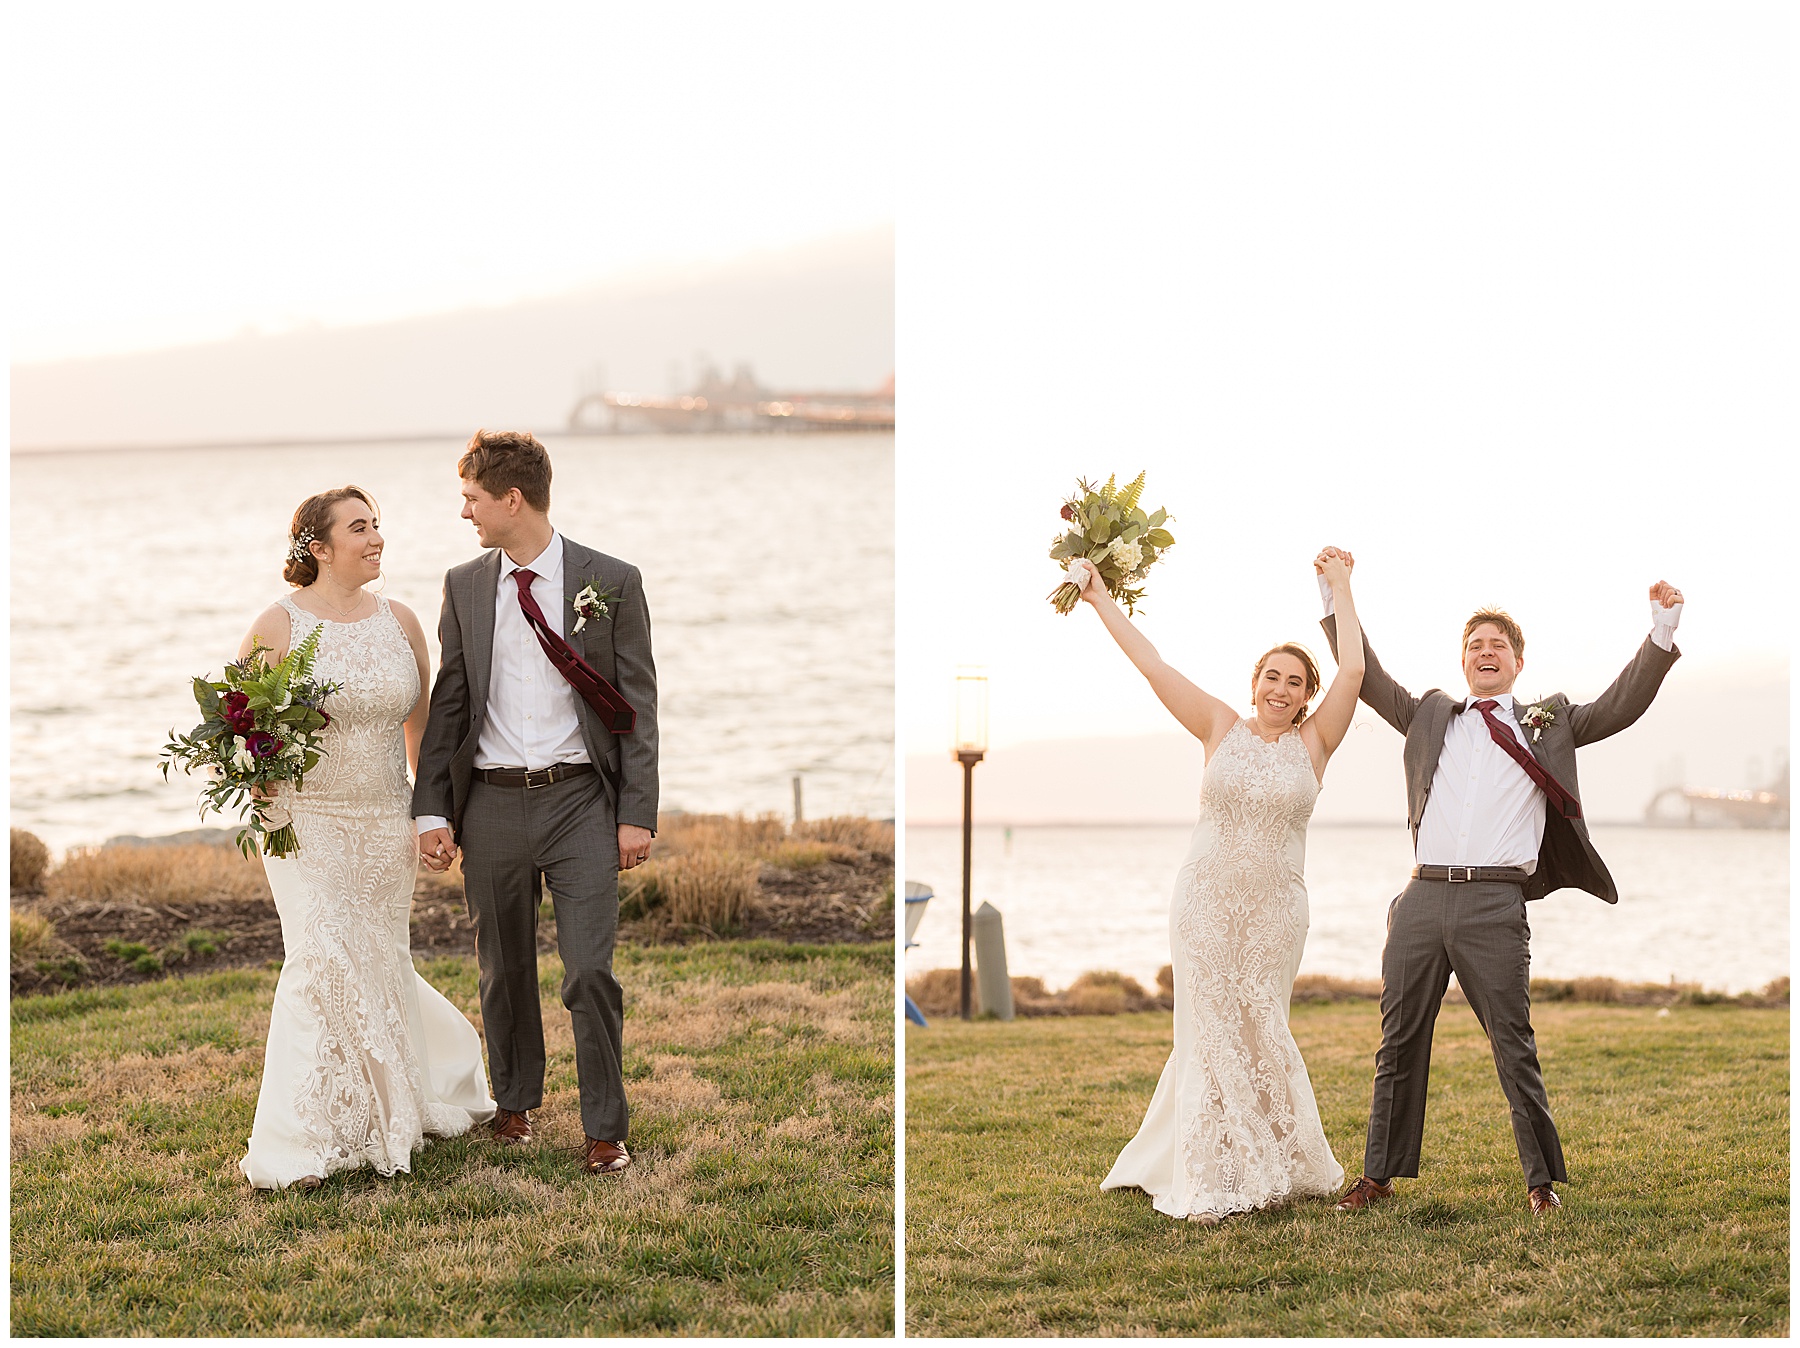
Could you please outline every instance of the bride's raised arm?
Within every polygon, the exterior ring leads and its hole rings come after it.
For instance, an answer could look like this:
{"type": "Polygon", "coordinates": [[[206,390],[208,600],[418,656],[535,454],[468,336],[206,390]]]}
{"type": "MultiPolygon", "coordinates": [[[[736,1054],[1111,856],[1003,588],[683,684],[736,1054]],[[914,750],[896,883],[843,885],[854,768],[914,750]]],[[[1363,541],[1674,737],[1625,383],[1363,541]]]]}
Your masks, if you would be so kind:
{"type": "Polygon", "coordinates": [[[1136,628],[1110,595],[1095,569],[1084,560],[1078,559],[1070,566],[1069,579],[1079,585],[1082,599],[1091,604],[1118,645],[1146,679],[1161,702],[1189,732],[1206,743],[1210,749],[1238,717],[1231,706],[1199,688],[1162,659],[1153,644],[1136,628]]]}
{"type": "Polygon", "coordinates": [[[1303,737],[1316,742],[1315,768],[1320,773],[1350,727],[1365,671],[1360,625],[1351,593],[1350,576],[1353,560],[1335,548],[1326,548],[1315,558],[1315,569],[1331,586],[1338,636],[1336,650],[1339,657],[1338,670],[1317,710],[1302,725],[1303,737]]]}

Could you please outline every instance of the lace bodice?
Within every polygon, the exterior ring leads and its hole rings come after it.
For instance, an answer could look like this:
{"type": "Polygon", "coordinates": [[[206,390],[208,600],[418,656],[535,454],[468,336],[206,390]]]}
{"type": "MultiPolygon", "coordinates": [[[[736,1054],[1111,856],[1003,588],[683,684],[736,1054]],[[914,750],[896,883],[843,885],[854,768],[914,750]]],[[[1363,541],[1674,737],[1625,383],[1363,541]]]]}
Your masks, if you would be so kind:
{"type": "Polygon", "coordinates": [[[418,699],[420,684],[417,661],[407,637],[385,599],[378,596],[375,614],[358,622],[340,623],[311,614],[285,596],[280,602],[291,622],[290,650],[315,626],[322,627],[314,676],[341,685],[324,703],[331,720],[321,736],[324,755],[305,781],[304,790],[285,801],[292,808],[337,813],[410,812],[403,724],[418,699]]]}
{"type": "Polygon", "coordinates": [[[1303,832],[1317,799],[1319,784],[1305,743],[1297,731],[1286,733],[1272,743],[1260,739],[1241,718],[1227,733],[1208,764],[1202,780],[1201,811],[1218,823],[1222,836],[1251,851],[1284,846],[1296,829],[1303,832]]]}

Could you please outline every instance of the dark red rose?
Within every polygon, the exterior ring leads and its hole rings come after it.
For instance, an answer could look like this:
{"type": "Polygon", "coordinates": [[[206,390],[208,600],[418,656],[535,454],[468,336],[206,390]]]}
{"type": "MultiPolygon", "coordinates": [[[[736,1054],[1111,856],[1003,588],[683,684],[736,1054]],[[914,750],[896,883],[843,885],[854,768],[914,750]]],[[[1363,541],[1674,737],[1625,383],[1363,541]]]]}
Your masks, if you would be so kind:
{"type": "Polygon", "coordinates": [[[248,707],[248,696],[240,691],[233,690],[222,696],[220,708],[221,717],[232,730],[239,734],[248,734],[256,728],[254,714],[248,707]]]}
{"type": "Polygon", "coordinates": [[[1071,505],[1065,504],[1061,509],[1060,514],[1063,519],[1071,522],[1074,518],[1074,512],[1071,505]]]}
{"type": "Polygon", "coordinates": [[[279,753],[283,747],[282,742],[267,732],[257,731],[247,736],[246,747],[255,758],[267,758],[279,753]]]}
{"type": "Polygon", "coordinates": [[[315,708],[323,719],[321,729],[327,726],[331,723],[331,716],[322,708],[315,708]]]}

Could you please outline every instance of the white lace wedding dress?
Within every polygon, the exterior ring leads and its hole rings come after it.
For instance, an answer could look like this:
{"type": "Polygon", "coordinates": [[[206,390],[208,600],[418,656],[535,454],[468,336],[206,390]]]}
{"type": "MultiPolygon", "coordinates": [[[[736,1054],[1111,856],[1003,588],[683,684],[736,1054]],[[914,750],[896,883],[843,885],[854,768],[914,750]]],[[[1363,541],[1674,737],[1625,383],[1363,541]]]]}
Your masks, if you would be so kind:
{"type": "Polygon", "coordinates": [[[283,598],[296,645],[314,625],[323,625],[314,674],[342,685],[326,702],[325,754],[299,793],[283,787],[278,803],[291,812],[300,850],[284,858],[263,858],[282,926],[285,958],[276,989],[254,1126],[240,1169],[256,1188],[282,1188],[296,1180],[369,1165],[384,1176],[410,1169],[411,1154],[425,1135],[456,1136],[493,1113],[478,1036],[468,1019],[415,972],[410,955],[409,914],[417,867],[402,725],[419,695],[418,667],[408,640],[383,598],[371,618],[348,624],[322,620],[283,598]]]}
{"type": "Polygon", "coordinates": [[[1319,789],[1307,749],[1296,731],[1267,744],[1241,720],[1228,731],[1203,773],[1200,818],[1174,888],[1170,927],[1174,988],[1174,1045],[1140,1129],[1118,1158],[1101,1188],[1139,1187],[1152,1196],[1156,1210],[1176,1218],[1248,1211],[1294,1196],[1334,1195],[1345,1177],[1324,1136],[1311,1084],[1288,1024],[1289,1002],[1310,919],[1303,877],[1306,827],[1319,789]]]}

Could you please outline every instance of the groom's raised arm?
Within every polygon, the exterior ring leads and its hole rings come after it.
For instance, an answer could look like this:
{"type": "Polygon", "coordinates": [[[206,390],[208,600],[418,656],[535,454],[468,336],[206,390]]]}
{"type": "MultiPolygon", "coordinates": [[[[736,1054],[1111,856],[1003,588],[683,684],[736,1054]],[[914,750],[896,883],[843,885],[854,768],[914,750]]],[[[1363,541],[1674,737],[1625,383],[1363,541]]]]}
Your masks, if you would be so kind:
{"type": "Polygon", "coordinates": [[[1569,725],[1577,747],[1603,739],[1631,725],[1648,709],[1668,671],[1681,654],[1672,641],[1683,603],[1681,592],[1663,581],[1650,589],[1652,612],[1652,629],[1629,664],[1604,692],[1590,702],[1569,707],[1569,725]]]}
{"type": "Polygon", "coordinates": [[[432,685],[427,726],[420,746],[411,815],[450,818],[454,812],[451,767],[452,758],[468,726],[468,688],[460,621],[452,601],[450,579],[446,574],[439,628],[440,661],[437,675],[432,685]]]}
{"type": "MultiPolygon", "coordinates": [[[[1376,657],[1368,640],[1365,626],[1362,637],[1365,667],[1358,698],[1402,734],[1407,733],[1420,701],[1388,675],[1376,657]]],[[[1321,592],[1327,609],[1322,623],[1334,660],[1338,659],[1338,635],[1332,595],[1327,585],[1321,584],[1321,592]]]]}
{"type": "Polygon", "coordinates": [[[651,628],[639,570],[629,566],[615,611],[613,635],[616,685],[635,713],[634,729],[619,738],[621,778],[616,822],[656,831],[659,797],[656,677],[651,644],[651,628]]]}

